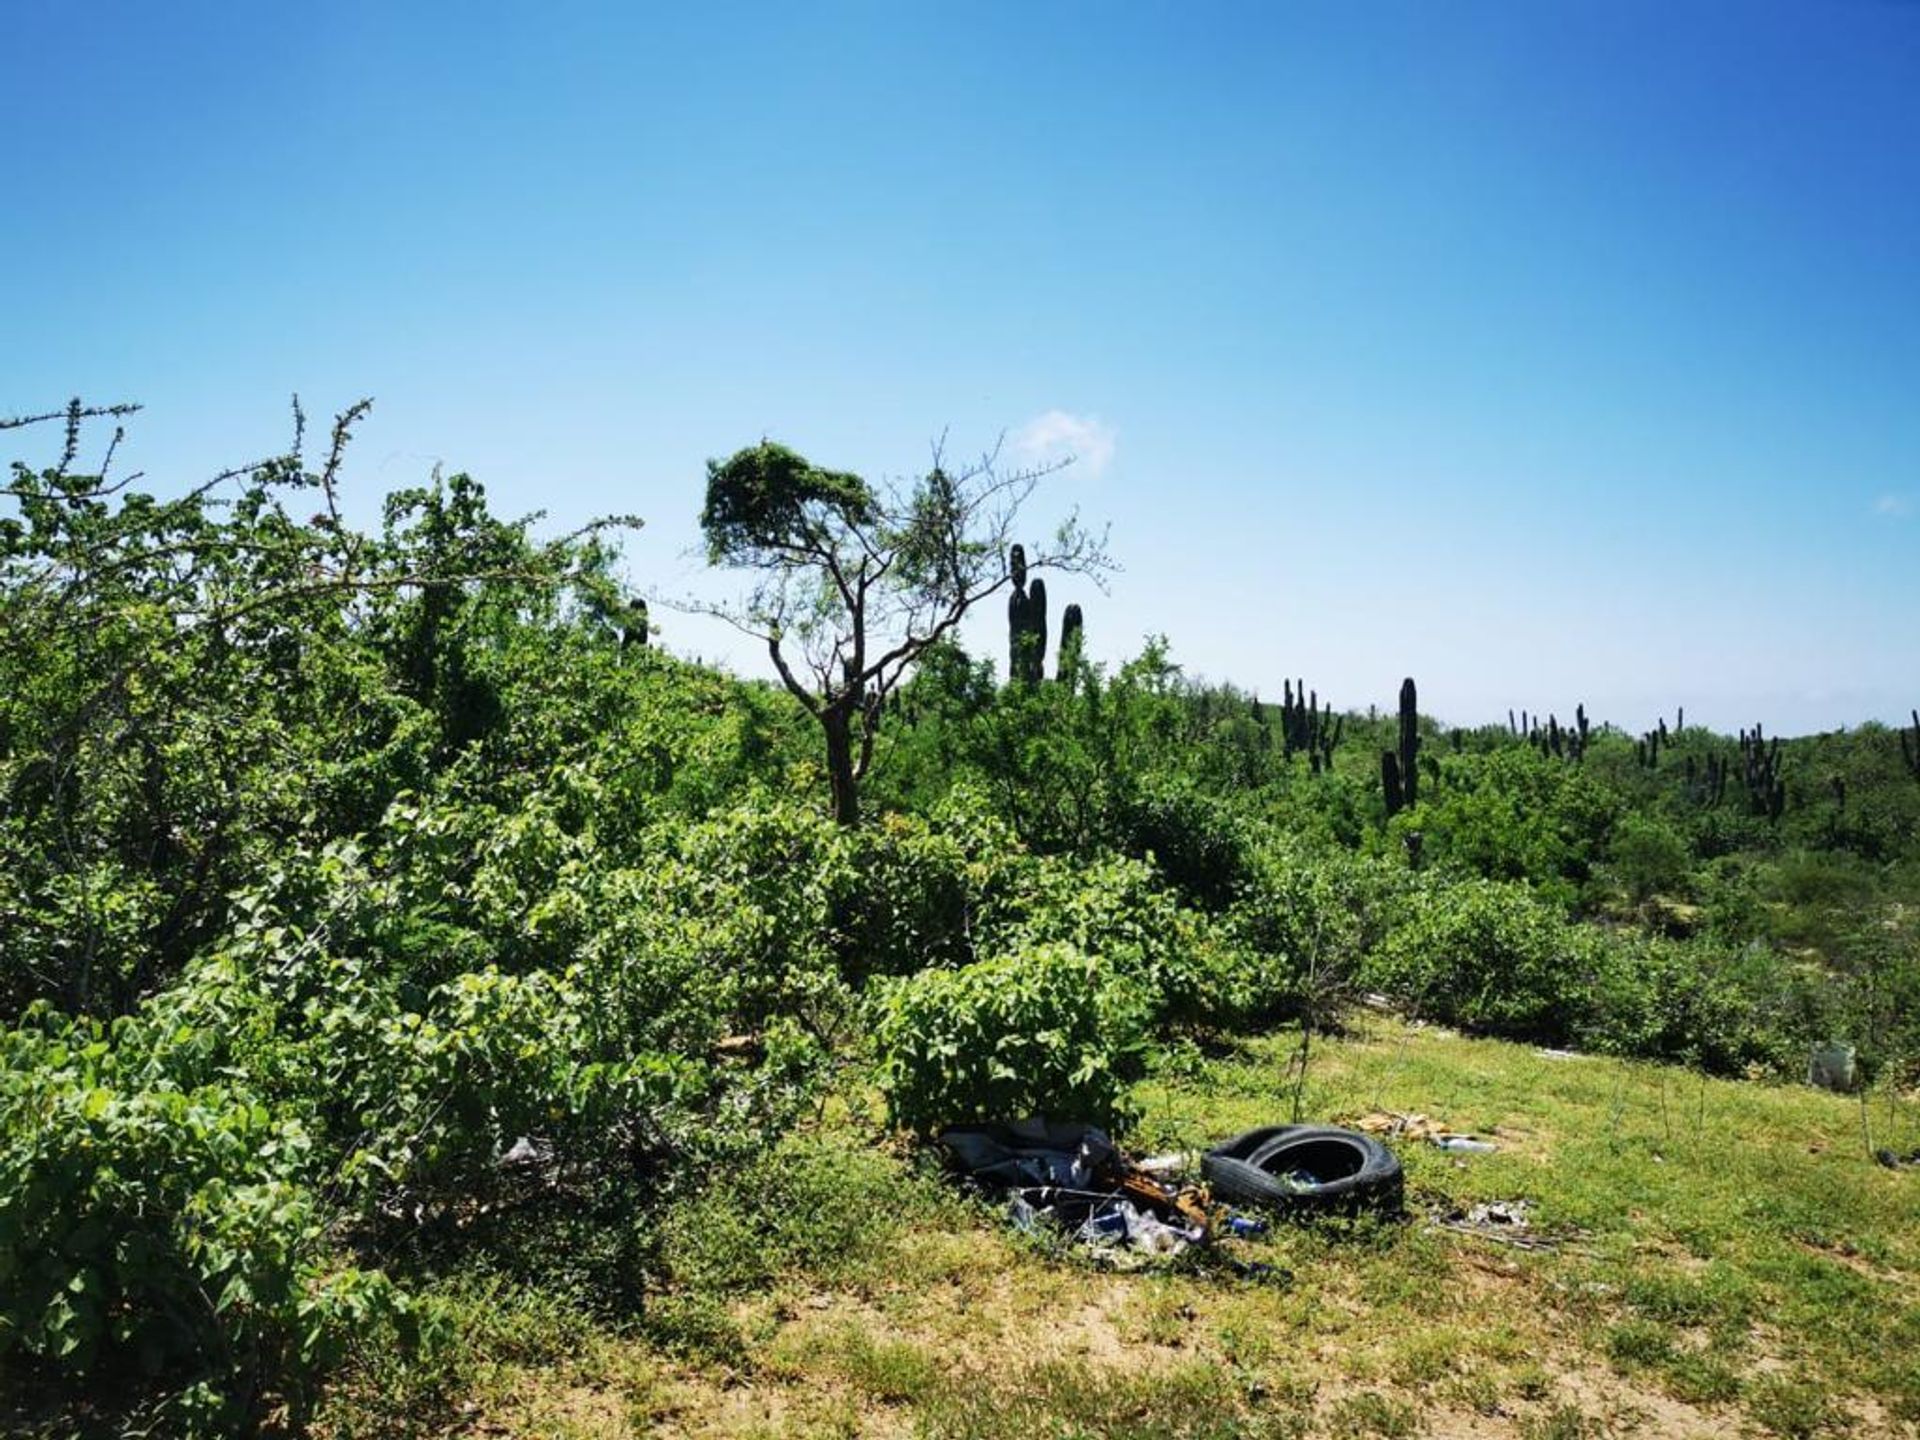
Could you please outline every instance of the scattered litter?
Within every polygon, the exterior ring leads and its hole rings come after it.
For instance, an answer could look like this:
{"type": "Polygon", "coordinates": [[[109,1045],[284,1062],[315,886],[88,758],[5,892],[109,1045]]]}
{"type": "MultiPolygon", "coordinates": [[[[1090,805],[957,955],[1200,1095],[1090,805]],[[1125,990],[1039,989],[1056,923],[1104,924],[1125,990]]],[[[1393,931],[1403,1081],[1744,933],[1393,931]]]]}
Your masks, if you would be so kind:
{"type": "Polygon", "coordinates": [[[1899,1169],[1920,1166],[1920,1149],[1916,1149],[1903,1158],[1890,1149],[1883,1148],[1875,1151],[1875,1159],[1882,1165],[1891,1169],[1899,1169]]]}
{"type": "Polygon", "coordinates": [[[1353,1128],[1369,1133],[1395,1138],[1426,1140],[1443,1131],[1424,1114],[1406,1114],[1388,1111],[1375,1111],[1352,1121],[1353,1128]]]}
{"type": "Polygon", "coordinates": [[[1495,1143],[1452,1131],[1424,1114],[1375,1111],[1352,1122],[1353,1128],[1372,1134],[1393,1138],[1427,1142],[1445,1150],[1480,1153],[1491,1153],[1497,1149],[1495,1143]]]}
{"type": "Polygon", "coordinates": [[[1547,1251],[1559,1249],[1578,1233],[1548,1234],[1535,1228],[1532,1219],[1532,1201],[1523,1198],[1514,1200],[1482,1202],[1465,1209],[1455,1208],[1436,1215],[1432,1222],[1436,1227],[1476,1237],[1522,1250],[1547,1251]]]}
{"type": "Polygon", "coordinates": [[[1148,1157],[1135,1162],[1135,1168],[1147,1174],[1162,1178],[1168,1178],[1188,1172],[1193,1168],[1193,1156],[1183,1151],[1148,1157]]]}
{"type": "Polygon", "coordinates": [[[1560,1048],[1543,1047],[1535,1049],[1534,1053],[1537,1058],[1556,1060],[1569,1060],[1581,1058],[1578,1052],[1560,1048]]]}

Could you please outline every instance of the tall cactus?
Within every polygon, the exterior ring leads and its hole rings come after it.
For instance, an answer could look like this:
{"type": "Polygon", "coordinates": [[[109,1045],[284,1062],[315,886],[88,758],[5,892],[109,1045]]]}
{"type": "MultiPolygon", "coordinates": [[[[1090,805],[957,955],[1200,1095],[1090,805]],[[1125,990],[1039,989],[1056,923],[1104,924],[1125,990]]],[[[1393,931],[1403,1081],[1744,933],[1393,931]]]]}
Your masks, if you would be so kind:
{"type": "Polygon", "coordinates": [[[1028,650],[1028,671],[1026,677],[1029,684],[1037,685],[1044,677],[1048,632],[1047,595],[1044,580],[1036,576],[1028,586],[1028,625],[1031,641],[1028,650]]]}
{"type": "MultiPolygon", "coordinates": [[[[1009,647],[1009,660],[1008,677],[1010,681],[1023,681],[1027,672],[1027,655],[1030,643],[1029,611],[1030,604],[1024,585],[1016,585],[1010,593],[1008,603],[1009,647]]],[[[1024,572],[1024,564],[1018,568],[1024,572]]]]}
{"type": "Polygon", "coordinates": [[[1084,642],[1082,609],[1076,602],[1066,606],[1062,616],[1057,665],[1058,678],[1063,681],[1071,680],[1077,672],[1081,662],[1084,642]]]}
{"type": "Polygon", "coordinates": [[[1281,719],[1283,759],[1289,761],[1296,752],[1306,752],[1311,772],[1317,774],[1331,768],[1333,756],[1342,736],[1344,716],[1335,717],[1330,700],[1322,707],[1316,691],[1309,691],[1303,679],[1297,682],[1283,679],[1283,697],[1281,719]]]}
{"type": "Polygon", "coordinates": [[[1399,763],[1393,750],[1383,749],[1381,753],[1381,769],[1383,794],[1387,816],[1389,820],[1407,804],[1399,763]]]}
{"type": "Polygon", "coordinates": [[[649,609],[647,601],[643,598],[633,598],[628,601],[628,618],[621,626],[620,647],[623,652],[633,647],[646,648],[649,644],[650,636],[649,609]]]}
{"type": "Polygon", "coordinates": [[[1786,787],[1779,768],[1781,739],[1774,737],[1769,744],[1763,733],[1761,725],[1757,722],[1751,732],[1741,730],[1740,737],[1743,777],[1748,793],[1751,813],[1766,816],[1777,822],[1786,807],[1786,787]]]}
{"type": "Polygon", "coordinates": [[[1399,700],[1399,731],[1398,764],[1406,807],[1412,808],[1418,801],[1418,753],[1420,741],[1418,728],[1417,693],[1414,680],[1408,676],[1401,686],[1399,700]]]}
{"type": "Polygon", "coordinates": [[[1009,638],[1009,681],[1030,685],[1038,683],[1044,672],[1045,634],[1045,584],[1036,577],[1029,588],[1027,560],[1023,545],[1015,544],[1010,548],[1009,569],[1012,585],[1008,606],[1009,638]]]}

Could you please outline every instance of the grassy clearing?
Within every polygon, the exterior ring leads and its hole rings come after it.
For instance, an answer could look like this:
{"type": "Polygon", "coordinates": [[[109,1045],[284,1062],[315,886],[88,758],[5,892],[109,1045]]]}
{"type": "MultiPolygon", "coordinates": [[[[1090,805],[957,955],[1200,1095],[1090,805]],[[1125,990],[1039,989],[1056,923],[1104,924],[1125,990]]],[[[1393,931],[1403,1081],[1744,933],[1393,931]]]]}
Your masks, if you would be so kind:
{"type": "MultiPolygon", "coordinates": [[[[528,1435],[1329,1436],[1497,1435],[1558,1440],[1615,1435],[1900,1435],[1920,1432],[1920,1175],[1891,1173],[1865,1158],[1863,1117],[1876,1144],[1920,1145],[1916,1113],[1792,1088],[1708,1080],[1669,1068],[1574,1058],[1375,1021],[1316,1052],[1304,1099],[1309,1116],[1342,1119],[1376,1109],[1419,1112],[1497,1140],[1498,1154],[1461,1156],[1403,1144],[1413,1217],[1407,1225],[1284,1230],[1236,1249],[1280,1272],[1264,1282],[1207,1272],[1119,1276],[1046,1254],[906,1160],[867,1147],[848,1124],[788,1145],[752,1183],[688,1203],[665,1241],[671,1281],[635,1334],[597,1330],[562,1303],[469,1288],[453,1301],[470,1331],[432,1373],[361,1374],[337,1396],[328,1425],[336,1436],[414,1431],[528,1435]],[[1428,1218],[1457,1204],[1522,1198],[1557,1249],[1530,1252],[1432,1227],[1428,1218]]],[[[1291,1112],[1290,1038],[1272,1036],[1174,1066],[1144,1085],[1140,1147],[1195,1146],[1291,1112]]]]}

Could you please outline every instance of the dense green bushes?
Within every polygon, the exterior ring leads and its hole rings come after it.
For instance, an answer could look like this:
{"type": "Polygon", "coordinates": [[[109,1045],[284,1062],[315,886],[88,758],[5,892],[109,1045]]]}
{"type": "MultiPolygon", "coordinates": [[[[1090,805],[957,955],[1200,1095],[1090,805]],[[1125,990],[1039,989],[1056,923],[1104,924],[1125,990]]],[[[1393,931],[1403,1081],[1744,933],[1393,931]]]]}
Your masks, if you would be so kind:
{"type": "Polygon", "coordinates": [[[312,1138],[299,1120],[277,1116],[239,1084],[169,1084],[170,1049],[198,1038],[125,1018],[108,1027],[37,1011],[0,1041],[0,1366],[24,1357],[33,1372],[141,1395],[140,1380],[159,1383],[166,1428],[183,1433],[236,1426],[256,1418],[268,1400],[297,1407],[310,1397],[303,1382],[358,1338],[405,1321],[408,1307],[382,1275],[339,1266],[325,1235],[325,1207],[311,1184],[315,1171],[312,1138]]]}
{"type": "MultiPolygon", "coordinates": [[[[1374,763],[1397,718],[1348,715],[1348,747],[1306,765],[1243,693],[1185,681],[1161,640],[1123,667],[1003,690],[956,649],[938,650],[885,716],[865,827],[838,827],[823,810],[811,722],[782,694],[622,642],[609,553],[592,535],[547,546],[495,516],[463,477],[394,497],[378,535],[351,534],[334,507],[335,455],[319,473],[292,456],[175,503],[110,492],[67,467],[17,474],[0,563],[0,1381],[62,1415],[80,1396],[165,1433],[228,1430],[301,1405],[357,1339],[409,1340],[430,1315],[408,1296],[445,1271],[538,1276],[583,1303],[632,1315],[664,1268],[747,1284],[747,1234],[832,1189],[823,1157],[765,1151],[839,1079],[879,1079],[893,1122],[912,1130],[1037,1112],[1124,1125],[1150,1052],[1182,1031],[1333,1021],[1357,988],[1471,1029],[1733,1071],[1791,1072],[1813,1039],[1852,1039],[1869,1074],[1909,1074],[1920,1049],[1920,795],[1884,728],[1789,743],[1785,816],[1714,803],[1693,776],[1716,742],[1689,729],[1654,767],[1604,730],[1578,766],[1489,729],[1423,765],[1419,804],[1388,820],[1374,763]],[[736,1173],[767,1188],[761,1209],[716,1200],[736,1173]],[[733,1228],[706,1254],[686,1229],[704,1218],[733,1228]]],[[[725,1337],[719,1307],[646,1319],[662,1335],[725,1337]]],[[[795,1230],[794,1246],[858,1248],[857,1217],[841,1209],[834,1232],[795,1230]]]]}
{"type": "Polygon", "coordinates": [[[948,1123],[1043,1114],[1074,1116],[1120,1128],[1129,1117],[1128,1082],[1140,1074],[1153,1000],[1140,984],[1065,943],[1050,943],[950,970],[931,970],[896,982],[881,1004],[876,1033],[890,1113],[897,1124],[925,1134],[948,1123]]]}

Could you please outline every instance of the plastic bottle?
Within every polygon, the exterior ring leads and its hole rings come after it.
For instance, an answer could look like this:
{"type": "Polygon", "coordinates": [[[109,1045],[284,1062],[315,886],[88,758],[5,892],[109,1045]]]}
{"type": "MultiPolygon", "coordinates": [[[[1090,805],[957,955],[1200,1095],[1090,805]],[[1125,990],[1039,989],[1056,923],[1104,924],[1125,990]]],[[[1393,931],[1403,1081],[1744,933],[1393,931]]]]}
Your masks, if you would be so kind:
{"type": "Polygon", "coordinates": [[[1449,1151],[1480,1153],[1493,1153],[1498,1149],[1494,1143],[1465,1136],[1449,1136],[1436,1137],[1432,1143],[1438,1148],[1449,1151]]]}

